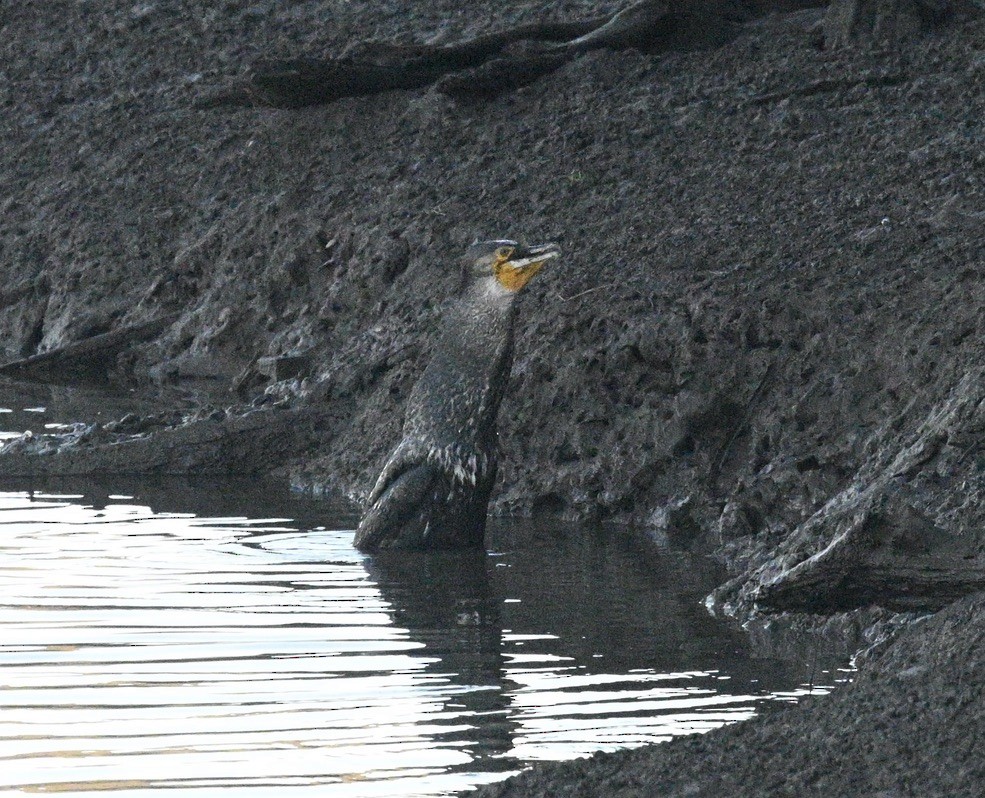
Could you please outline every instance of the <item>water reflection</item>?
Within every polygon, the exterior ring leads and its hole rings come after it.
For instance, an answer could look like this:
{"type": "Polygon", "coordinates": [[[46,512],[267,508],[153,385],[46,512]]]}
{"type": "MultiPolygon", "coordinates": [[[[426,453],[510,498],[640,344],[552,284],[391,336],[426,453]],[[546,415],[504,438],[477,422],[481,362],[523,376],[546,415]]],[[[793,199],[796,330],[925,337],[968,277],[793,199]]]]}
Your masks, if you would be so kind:
{"type": "Polygon", "coordinates": [[[448,686],[441,713],[441,723],[449,726],[435,737],[443,744],[453,744],[469,756],[460,768],[493,771],[516,770],[520,764],[510,755],[516,728],[511,718],[505,659],[502,650],[502,598],[496,593],[489,577],[487,558],[484,552],[450,553],[385,553],[366,561],[366,569],[386,600],[393,624],[407,629],[412,638],[424,643],[424,652],[436,655],[428,660],[425,672],[448,686]]]}
{"type": "Polygon", "coordinates": [[[215,386],[206,381],[186,382],[179,386],[162,386],[149,395],[98,384],[87,386],[24,382],[0,377],[0,442],[20,437],[24,431],[29,430],[36,434],[56,434],[67,431],[79,424],[103,423],[121,418],[129,413],[144,415],[165,411],[189,412],[214,399],[220,403],[228,400],[228,394],[224,397],[215,386]]]}
{"type": "MultiPolygon", "coordinates": [[[[698,600],[718,576],[707,561],[660,550],[629,535],[502,524],[492,531],[492,554],[392,555],[367,559],[351,548],[351,515],[326,522],[328,507],[242,483],[116,482],[108,486],[93,482],[57,485],[60,494],[11,491],[0,495],[0,785],[23,793],[112,791],[160,797],[161,790],[282,795],[330,784],[333,797],[446,795],[518,770],[527,762],[652,741],[748,717],[766,702],[798,695],[819,664],[756,660],[741,635],[704,614],[698,600]]],[[[828,687],[839,676],[830,674],[813,680],[828,687]]]]}

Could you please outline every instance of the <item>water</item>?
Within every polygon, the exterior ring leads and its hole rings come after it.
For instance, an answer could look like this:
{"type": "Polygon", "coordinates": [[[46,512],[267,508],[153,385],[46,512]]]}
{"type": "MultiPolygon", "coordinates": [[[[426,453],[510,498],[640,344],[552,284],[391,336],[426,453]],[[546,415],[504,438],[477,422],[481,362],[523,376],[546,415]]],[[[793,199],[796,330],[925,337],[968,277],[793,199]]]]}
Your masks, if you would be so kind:
{"type": "Polygon", "coordinates": [[[748,718],[768,704],[831,688],[845,675],[815,662],[756,660],[739,632],[707,616],[699,599],[721,575],[704,559],[664,550],[625,532],[499,523],[491,533],[491,554],[362,556],[351,547],[353,518],[342,509],[250,483],[116,482],[60,483],[45,493],[10,489],[0,495],[0,785],[16,794],[113,792],[125,796],[216,795],[438,796],[504,777],[532,762],[654,742],[748,718]]]}
{"type": "Polygon", "coordinates": [[[87,388],[12,381],[0,376],[0,444],[19,437],[28,429],[34,434],[57,435],[70,429],[77,423],[105,422],[121,418],[128,413],[148,414],[165,409],[174,410],[183,408],[187,411],[213,398],[214,390],[210,391],[211,386],[158,388],[159,397],[143,398],[129,391],[93,386],[87,388]]]}
{"type": "MultiPolygon", "coordinates": [[[[709,730],[814,692],[825,692],[848,677],[836,664],[809,653],[799,662],[756,658],[742,632],[707,615],[700,600],[723,576],[707,559],[663,549],[628,532],[500,521],[490,530],[488,554],[391,554],[369,558],[352,549],[352,508],[291,496],[285,489],[254,482],[118,479],[0,484],[0,790],[14,794],[108,792],[121,796],[330,796],[334,798],[441,796],[504,777],[538,760],[564,759],[709,730]]],[[[0,383],[0,443],[27,430],[56,433],[66,425],[154,410],[125,395],[0,383]]]]}

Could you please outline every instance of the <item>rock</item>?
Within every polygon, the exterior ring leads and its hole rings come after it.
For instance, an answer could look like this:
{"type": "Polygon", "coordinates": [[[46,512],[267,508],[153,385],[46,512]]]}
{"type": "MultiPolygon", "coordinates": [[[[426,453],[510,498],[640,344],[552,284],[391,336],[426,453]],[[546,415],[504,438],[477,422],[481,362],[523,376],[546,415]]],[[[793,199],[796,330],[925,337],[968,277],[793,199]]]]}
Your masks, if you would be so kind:
{"type": "Polygon", "coordinates": [[[304,376],[310,373],[312,366],[312,360],[309,353],[257,358],[256,367],[259,372],[275,382],[304,376]]]}
{"type": "Polygon", "coordinates": [[[681,546],[686,548],[696,543],[701,531],[700,526],[696,523],[691,514],[694,509],[691,497],[682,497],[674,500],[665,505],[656,508],[649,517],[644,527],[647,535],[663,545],[681,546]]]}

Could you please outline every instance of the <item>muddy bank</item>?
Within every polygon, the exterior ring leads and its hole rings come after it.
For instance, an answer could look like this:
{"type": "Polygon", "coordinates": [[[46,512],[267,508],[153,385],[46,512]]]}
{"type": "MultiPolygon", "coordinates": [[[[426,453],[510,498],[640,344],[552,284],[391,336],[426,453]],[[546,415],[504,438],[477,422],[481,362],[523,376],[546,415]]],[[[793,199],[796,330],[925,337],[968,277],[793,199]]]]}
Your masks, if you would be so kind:
{"type": "Polygon", "coordinates": [[[985,709],[985,637],[985,597],[964,600],[938,615],[908,628],[882,655],[864,664],[855,683],[827,697],[702,735],[679,738],[660,745],[537,768],[501,784],[486,787],[470,794],[487,798],[558,796],[627,798],[646,795],[677,796],[848,796],[871,795],[914,796],[979,796],[985,779],[985,764],[982,759],[981,717],[985,709]]]}
{"type": "MultiPolygon", "coordinates": [[[[672,540],[715,552],[735,577],[712,597],[714,610],[744,616],[769,608],[815,612],[927,612],[979,588],[985,537],[982,373],[985,186],[983,21],[954,19],[901,49],[824,48],[823,9],[751,20],[720,49],[659,55],[602,51],[583,54],[530,85],[487,102],[459,103],[428,87],[304,109],[203,108],[198,99],[243,78],[256,58],[337,55],[359,39],[448,42],[526,21],[611,14],[619,4],[595,2],[494,4],[333,2],[93,3],[81,0],[56,7],[23,4],[0,17],[5,72],[0,160],[0,336],[7,360],[30,357],[164,318],[164,331],[111,356],[113,377],[132,386],[203,377],[232,390],[198,417],[77,430],[76,440],[18,440],[0,452],[2,475],[112,472],[288,474],[298,487],[364,496],[400,432],[402,405],[425,362],[444,302],[457,285],[457,256],[476,236],[561,240],[566,260],[544,271],[523,301],[513,377],[501,415],[502,465],[494,511],[634,522],[672,540]]],[[[891,706],[909,713],[908,684],[935,691],[929,675],[897,683],[875,664],[844,697],[789,717],[790,728],[812,728],[883,689],[891,706]]],[[[981,613],[954,611],[913,628],[892,650],[903,652],[973,634],[981,613]]],[[[722,770],[731,741],[772,734],[768,720],[660,750],[705,751],[722,770]]],[[[943,727],[926,724],[925,756],[952,756],[943,727]]],[[[549,771],[583,774],[610,761],[606,757],[549,771]]]]}
{"type": "MultiPolygon", "coordinates": [[[[511,235],[562,242],[567,256],[524,297],[516,367],[502,416],[502,473],[494,510],[642,522],[676,539],[705,538],[737,574],[760,567],[802,525],[787,565],[820,551],[837,531],[811,517],[839,496],[860,494],[877,474],[898,515],[913,512],[980,552],[980,465],[974,413],[932,433],[921,432],[981,359],[982,192],[981,21],[953,21],[903,49],[823,48],[823,9],[749,21],[733,41],[716,49],[653,56],[631,51],[586,53],[527,87],[484,103],[458,103],[430,88],[352,99],[300,111],[196,107],[196,99],[243,76],[260,57],[339,54],[361,39],[446,42],[529,21],[611,14],[615,5],[591,2],[460,11],[447,4],[266,4],[99,6],[81,1],[60,13],[28,6],[4,15],[4,46],[8,72],[2,251],[8,282],[0,324],[9,359],[32,356],[159,319],[170,320],[162,334],[113,357],[118,377],[137,383],[203,376],[238,389],[228,402],[253,401],[274,378],[297,378],[277,391],[294,405],[329,408],[317,447],[285,435],[268,465],[288,470],[295,482],[364,496],[399,432],[403,402],[424,363],[443,303],[456,285],[454,259],[473,238],[511,235]],[[922,454],[899,475],[885,470],[923,434],[922,454]]],[[[221,470],[234,458],[176,459],[164,469],[221,470]]]]}

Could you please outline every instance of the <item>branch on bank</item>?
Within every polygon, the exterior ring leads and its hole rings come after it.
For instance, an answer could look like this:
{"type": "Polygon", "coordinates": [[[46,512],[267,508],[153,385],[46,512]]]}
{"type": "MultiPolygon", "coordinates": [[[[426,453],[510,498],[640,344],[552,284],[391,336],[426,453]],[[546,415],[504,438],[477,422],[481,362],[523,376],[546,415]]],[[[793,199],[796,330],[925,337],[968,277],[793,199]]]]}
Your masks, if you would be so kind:
{"type": "Polygon", "coordinates": [[[829,0],[747,0],[640,0],[610,16],[574,21],[552,21],[522,25],[447,45],[403,45],[373,41],[357,43],[341,56],[324,58],[300,56],[294,58],[261,60],[253,66],[248,83],[216,92],[195,101],[199,108],[260,105],[288,109],[330,103],[339,99],[435,85],[438,91],[461,100],[484,100],[518,88],[554,71],[582,52],[603,48],[614,50],[635,49],[652,54],[717,48],[732,40],[749,20],[769,14],[828,6],[824,24],[825,48],[852,47],[868,48],[903,45],[915,36],[946,21],[971,17],[982,13],[975,0],[829,0]]]}
{"type": "Polygon", "coordinates": [[[128,326],[78,341],[29,357],[0,365],[0,375],[28,381],[56,382],[86,379],[105,378],[114,365],[119,354],[137,344],[152,339],[176,321],[179,314],[170,314],[152,321],[128,326]]]}
{"type": "Polygon", "coordinates": [[[774,610],[828,613],[875,605],[902,611],[932,611],[971,592],[985,590],[985,559],[959,521],[948,520],[949,529],[941,528],[929,514],[919,509],[920,481],[937,472],[959,474],[959,469],[976,467],[967,461],[967,451],[978,446],[985,428],[985,367],[977,366],[964,375],[946,398],[932,408],[903,449],[875,447],[872,463],[862,466],[856,478],[783,538],[779,545],[751,566],[750,570],[714,590],[708,605],[730,616],[751,612],[756,605],[774,610]]]}
{"type": "Polygon", "coordinates": [[[967,594],[985,589],[985,560],[976,556],[965,541],[938,528],[925,516],[911,506],[899,501],[884,501],[880,507],[868,507],[853,517],[828,548],[761,586],[758,597],[760,603],[775,610],[818,612],[842,611],[875,604],[895,610],[935,610],[967,594]]]}
{"type": "MultiPolygon", "coordinates": [[[[720,46],[734,37],[751,14],[740,2],[642,0],[611,16],[568,22],[547,22],[524,25],[448,45],[400,45],[377,42],[359,43],[343,56],[331,58],[305,57],[260,61],[253,67],[249,85],[218,93],[198,101],[199,107],[258,104],[282,108],[297,108],[400,89],[413,89],[435,84],[440,92],[459,98],[486,98],[520,87],[552,71],[580,53],[601,48],[618,50],[632,48],[654,53],[676,50],[696,50],[720,46]]],[[[802,0],[806,4],[821,4],[822,0],[802,0]]]]}

